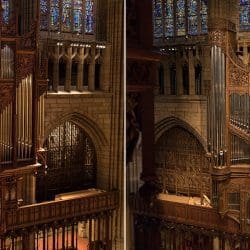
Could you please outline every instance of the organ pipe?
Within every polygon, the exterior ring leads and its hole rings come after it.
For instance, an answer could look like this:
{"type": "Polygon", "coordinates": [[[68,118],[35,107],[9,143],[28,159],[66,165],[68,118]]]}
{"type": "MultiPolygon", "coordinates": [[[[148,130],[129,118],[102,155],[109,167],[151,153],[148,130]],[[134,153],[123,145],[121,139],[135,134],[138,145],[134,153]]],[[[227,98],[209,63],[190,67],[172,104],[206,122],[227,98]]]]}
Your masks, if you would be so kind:
{"type": "Polygon", "coordinates": [[[14,77],[14,55],[13,51],[8,45],[4,45],[4,46],[1,50],[1,65],[0,74],[2,79],[9,79],[14,77]]]}
{"type": "Polygon", "coordinates": [[[248,94],[240,95],[236,93],[234,93],[230,95],[230,123],[234,126],[246,133],[249,134],[250,132],[250,97],[248,94]]]}
{"type": "Polygon", "coordinates": [[[44,136],[44,94],[41,96],[40,97],[38,101],[38,121],[37,125],[38,129],[38,136],[39,140],[38,145],[39,143],[38,147],[42,148],[42,143],[44,136]]]}
{"type": "Polygon", "coordinates": [[[246,143],[240,138],[234,135],[232,135],[231,138],[231,164],[235,165],[238,164],[249,164],[250,162],[250,145],[249,145],[246,143]]]}
{"type": "Polygon", "coordinates": [[[17,139],[18,143],[17,158],[20,159],[27,159],[31,158],[32,138],[32,75],[30,75],[21,81],[21,82],[18,88],[17,89],[16,101],[17,119],[17,139]]]}
{"type": "Polygon", "coordinates": [[[2,163],[11,161],[12,157],[12,151],[13,147],[12,142],[12,104],[9,104],[2,112],[0,115],[0,162],[2,162],[2,163]]]}
{"type": "Polygon", "coordinates": [[[225,136],[226,112],[226,94],[225,87],[226,89],[225,78],[225,56],[219,47],[213,45],[211,53],[211,71],[212,69],[211,90],[209,100],[210,105],[209,110],[209,126],[210,126],[208,135],[210,136],[209,141],[211,145],[211,154],[212,152],[214,166],[221,167],[225,165],[226,157],[226,151],[227,153],[226,146],[225,136]]]}

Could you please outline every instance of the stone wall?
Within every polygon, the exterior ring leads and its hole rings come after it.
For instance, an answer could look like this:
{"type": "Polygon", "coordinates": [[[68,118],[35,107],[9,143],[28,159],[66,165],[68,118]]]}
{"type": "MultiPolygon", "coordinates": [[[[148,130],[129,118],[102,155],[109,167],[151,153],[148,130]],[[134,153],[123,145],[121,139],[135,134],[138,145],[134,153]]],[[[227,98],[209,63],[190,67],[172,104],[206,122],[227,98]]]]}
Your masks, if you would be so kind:
{"type": "Polygon", "coordinates": [[[108,189],[109,185],[109,165],[110,157],[108,148],[109,144],[111,121],[110,119],[111,115],[111,94],[97,93],[79,93],[77,94],[68,93],[62,94],[49,93],[45,99],[45,140],[51,131],[66,120],[71,120],[75,122],[87,132],[93,141],[95,145],[97,153],[97,187],[104,189],[108,189]]]}
{"type": "MultiPolygon", "coordinates": [[[[173,96],[155,96],[155,127],[160,122],[165,119],[171,117],[175,117],[182,121],[186,123],[200,135],[205,142],[207,139],[207,104],[206,97],[202,96],[183,96],[179,97],[173,96]]],[[[156,137],[157,139],[157,134],[156,137]]]]}

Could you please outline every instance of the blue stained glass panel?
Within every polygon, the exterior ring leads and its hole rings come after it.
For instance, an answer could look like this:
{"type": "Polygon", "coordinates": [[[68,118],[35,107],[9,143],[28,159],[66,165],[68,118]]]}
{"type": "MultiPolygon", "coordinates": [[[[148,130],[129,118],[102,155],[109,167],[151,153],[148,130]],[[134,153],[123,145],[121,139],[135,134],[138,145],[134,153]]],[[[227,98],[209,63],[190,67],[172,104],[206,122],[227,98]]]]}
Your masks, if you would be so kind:
{"type": "Polygon", "coordinates": [[[207,16],[207,1],[203,0],[201,0],[201,8],[200,13],[204,15],[206,14],[207,16]]]}
{"type": "Polygon", "coordinates": [[[3,22],[4,24],[8,24],[9,23],[10,13],[10,9],[9,0],[2,0],[2,7],[3,11],[2,14],[3,22]]]}
{"type": "Polygon", "coordinates": [[[244,31],[245,30],[249,30],[250,28],[250,2],[247,0],[240,0],[240,29],[244,31]]]}
{"type": "Polygon", "coordinates": [[[80,10],[74,10],[74,30],[78,32],[81,32],[82,24],[82,11],[80,10]]]}
{"type": "Polygon", "coordinates": [[[178,0],[176,6],[177,4],[177,16],[184,16],[185,14],[185,0],[178,0]]]}
{"type": "Polygon", "coordinates": [[[198,5],[197,0],[191,0],[189,1],[189,5],[188,9],[189,15],[197,15],[197,7],[198,5]]]}
{"type": "Polygon", "coordinates": [[[160,1],[159,1],[155,3],[154,8],[154,16],[155,18],[159,18],[162,17],[162,5],[160,1]]]}
{"type": "Polygon", "coordinates": [[[88,33],[93,33],[94,31],[94,4],[92,0],[86,0],[85,7],[85,32],[88,33]]]}
{"type": "Polygon", "coordinates": [[[55,7],[51,7],[51,25],[52,29],[58,29],[59,27],[59,8],[55,7]]]}
{"type": "Polygon", "coordinates": [[[249,0],[240,0],[240,4],[242,5],[247,4],[249,4],[249,0]]]}
{"type": "Polygon", "coordinates": [[[208,32],[208,24],[207,9],[207,0],[201,0],[201,12],[200,10],[201,17],[200,15],[201,19],[201,33],[204,34],[208,32]]]}
{"type": "Polygon", "coordinates": [[[48,11],[47,0],[40,0],[40,27],[42,30],[46,30],[48,25],[48,11]]]}
{"type": "Polygon", "coordinates": [[[177,10],[176,15],[177,19],[176,17],[176,23],[177,35],[180,36],[184,35],[186,34],[185,29],[185,0],[178,0],[176,4],[177,10]]]}
{"type": "Polygon", "coordinates": [[[40,0],[40,10],[42,14],[43,14],[47,13],[48,9],[47,4],[47,0],[40,0]]]}
{"type": "Polygon", "coordinates": [[[71,0],[65,0],[63,1],[62,14],[62,30],[65,31],[70,31],[71,27],[71,0]]]}
{"type": "Polygon", "coordinates": [[[163,22],[162,7],[161,0],[157,0],[155,1],[154,2],[153,10],[154,20],[154,36],[155,38],[159,38],[163,37],[163,22]]]}
{"type": "Polygon", "coordinates": [[[166,17],[169,18],[173,18],[174,14],[173,7],[173,0],[168,0],[166,3],[166,17]]]}
{"type": "Polygon", "coordinates": [[[198,5],[197,0],[189,0],[188,11],[188,33],[191,35],[197,35],[198,33],[198,26],[197,9],[198,5]]]}
{"type": "Polygon", "coordinates": [[[178,36],[182,36],[186,34],[185,25],[185,17],[177,17],[177,23],[176,21],[177,30],[177,34],[178,36]]]}
{"type": "Polygon", "coordinates": [[[174,35],[174,20],[172,19],[166,19],[165,24],[165,36],[168,37],[173,37],[174,35]]]}
{"type": "Polygon", "coordinates": [[[188,27],[190,36],[191,35],[197,35],[198,33],[198,20],[197,16],[190,16],[188,22],[188,27]]]}
{"type": "Polygon", "coordinates": [[[204,34],[208,32],[207,19],[207,15],[201,15],[201,33],[204,34]]]}

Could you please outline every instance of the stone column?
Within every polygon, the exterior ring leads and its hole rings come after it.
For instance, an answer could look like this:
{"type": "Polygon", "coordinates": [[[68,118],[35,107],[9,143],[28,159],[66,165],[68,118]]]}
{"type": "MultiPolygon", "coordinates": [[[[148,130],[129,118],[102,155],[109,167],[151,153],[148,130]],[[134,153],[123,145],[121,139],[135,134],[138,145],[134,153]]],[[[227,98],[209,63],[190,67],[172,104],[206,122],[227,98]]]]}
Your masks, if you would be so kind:
{"type": "Polygon", "coordinates": [[[177,95],[183,95],[183,86],[182,71],[182,64],[179,62],[177,62],[176,65],[176,75],[177,91],[177,95]]]}
{"type": "Polygon", "coordinates": [[[72,47],[69,47],[67,50],[67,56],[66,71],[66,78],[65,87],[65,91],[70,91],[71,87],[71,77],[72,71],[71,73],[72,69],[72,47]]]}
{"type": "Polygon", "coordinates": [[[89,66],[89,83],[88,90],[90,91],[94,91],[95,89],[95,56],[96,50],[95,45],[92,45],[91,48],[91,62],[89,66]]]}
{"type": "Polygon", "coordinates": [[[190,49],[188,53],[189,69],[189,95],[193,95],[197,94],[195,92],[195,67],[194,62],[193,51],[191,50],[190,49]]]}
{"type": "Polygon", "coordinates": [[[166,95],[170,95],[171,93],[171,89],[170,74],[170,66],[168,62],[169,61],[165,61],[164,63],[163,61],[164,69],[164,94],[166,95]]]}
{"type": "Polygon", "coordinates": [[[53,91],[57,92],[58,91],[59,79],[59,49],[58,45],[55,49],[55,52],[53,56],[53,88],[52,86],[53,90],[53,91]]]}
{"type": "Polygon", "coordinates": [[[79,53],[78,72],[77,70],[77,89],[78,91],[82,91],[83,89],[83,80],[84,64],[84,48],[80,48],[79,53]]]}
{"type": "Polygon", "coordinates": [[[100,89],[103,91],[108,92],[110,88],[110,78],[109,80],[110,72],[110,61],[111,45],[106,45],[106,48],[102,51],[103,55],[103,61],[101,65],[100,80],[100,89]]]}

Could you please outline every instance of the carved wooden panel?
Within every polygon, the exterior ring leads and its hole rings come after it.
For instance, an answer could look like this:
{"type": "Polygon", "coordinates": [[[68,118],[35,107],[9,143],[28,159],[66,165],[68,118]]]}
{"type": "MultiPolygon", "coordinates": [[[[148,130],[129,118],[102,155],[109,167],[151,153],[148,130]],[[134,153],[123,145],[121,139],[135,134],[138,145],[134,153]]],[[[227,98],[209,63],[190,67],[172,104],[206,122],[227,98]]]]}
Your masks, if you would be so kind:
{"type": "Polygon", "coordinates": [[[95,194],[90,195],[85,197],[78,197],[73,199],[63,200],[52,202],[41,203],[22,207],[18,208],[15,213],[7,211],[6,216],[6,223],[7,229],[12,230],[21,229],[26,228],[32,226],[32,227],[41,225],[46,223],[47,224],[62,220],[62,218],[65,220],[69,219],[72,220],[75,218],[79,218],[79,220],[85,216],[90,216],[94,214],[103,212],[117,208],[118,204],[118,191],[113,191],[111,192],[103,192],[95,194]]]}
{"type": "Polygon", "coordinates": [[[33,53],[27,54],[18,53],[17,56],[16,70],[17,78],[17,83],[20,83],[20,81],[29,75],[33,73],[34,69],[34,55],[33,53]]]}
{"type": "Polygon", "coordinates": [[[229,66],[228,70],[229,78],[229,85],[232,86],[249,86],[249,72],[248,72],[240,67],[235,65],[232,63],[230,63],[229,66]]]}
{"type": "Polygon", "coordinates": [[[0,94],[1,98],[0,107],[0,112],[10,103],[11,103],[14,92],[14,83],[5,83],[1,82],[0,85],[0,94]]]}
{"type": "Polygon", "coordinates": [[[211,179],[209,173],[209,163],[205,155],[205,151],[199,141],[192,134],[180,127],[174,127],[164,133],[157,141],[155,149],[155,162],[157,167],[161,169],[161,175],[158,179],[162,179],[163,185],[168,191],[176,193],[193,194],[200,195],[202,192],[210,196],[211,179]]]}

